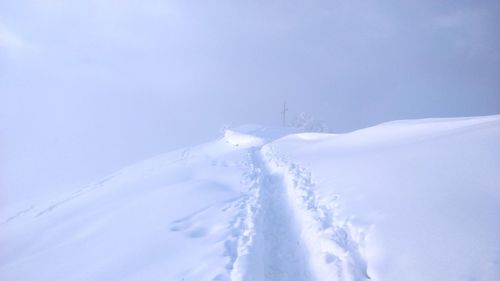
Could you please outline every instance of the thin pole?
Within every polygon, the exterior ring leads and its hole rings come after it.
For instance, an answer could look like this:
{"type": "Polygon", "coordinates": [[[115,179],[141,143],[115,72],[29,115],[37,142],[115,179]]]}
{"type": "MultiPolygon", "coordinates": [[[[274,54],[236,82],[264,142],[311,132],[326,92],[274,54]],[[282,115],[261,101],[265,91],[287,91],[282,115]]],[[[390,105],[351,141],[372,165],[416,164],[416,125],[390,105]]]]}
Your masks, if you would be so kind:
{"type": "Polygon", "coordinates": [[[286,114],[288,110],[286,102],[286,100],[283,104],[282,118],[283,120],[282,119],[283,125],[283,127],[286,127],[286,114]]]}

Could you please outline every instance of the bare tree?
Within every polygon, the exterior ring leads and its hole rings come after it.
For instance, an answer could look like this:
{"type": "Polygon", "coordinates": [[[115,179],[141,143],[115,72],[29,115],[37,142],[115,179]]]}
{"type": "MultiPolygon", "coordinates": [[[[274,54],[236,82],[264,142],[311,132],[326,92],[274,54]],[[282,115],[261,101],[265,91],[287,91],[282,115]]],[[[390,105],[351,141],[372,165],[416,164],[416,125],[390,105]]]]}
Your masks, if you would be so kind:
{"type": "Polygon", "coordinates": [[[329,129],[326,123],[320,120],[318,120],[304,112],[300,112],[295,118],[292,122],[291,125],[293,127],[299,129],[303,131],[312,132],[329,132],[329,129]]]}

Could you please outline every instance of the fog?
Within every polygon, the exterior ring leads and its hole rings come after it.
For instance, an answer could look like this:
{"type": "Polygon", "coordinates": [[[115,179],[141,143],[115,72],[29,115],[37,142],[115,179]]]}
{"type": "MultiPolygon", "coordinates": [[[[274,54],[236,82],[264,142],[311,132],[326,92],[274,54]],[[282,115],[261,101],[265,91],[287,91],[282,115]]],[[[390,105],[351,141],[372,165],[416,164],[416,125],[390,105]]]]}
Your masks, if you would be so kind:
{"type": "Polygon", "coordinates": [[[285,99],[290,109],[289,116],[304,112],[326,122],[333,132],[345,132],[396,119],[500,114],[500,1],[451,1],[313,0],[271,1],[119,0],[20,0],[0,2],[0,180],[2,201],[24,199],[67,190],[92,181],[136,161],[178,148],[197,144],[220,136],[222,127],[255,122],[267,126],[279,126],[281,122],[280,110],[285,99]]]}

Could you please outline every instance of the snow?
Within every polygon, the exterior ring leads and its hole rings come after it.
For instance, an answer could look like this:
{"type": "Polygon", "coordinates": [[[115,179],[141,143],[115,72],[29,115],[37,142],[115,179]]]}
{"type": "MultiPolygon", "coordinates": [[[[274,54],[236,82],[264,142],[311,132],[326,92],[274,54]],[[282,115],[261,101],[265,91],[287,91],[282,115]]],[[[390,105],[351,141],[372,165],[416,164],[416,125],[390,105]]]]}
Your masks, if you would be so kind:
{"type": "Polygon", "coordinates": [[[393,122],[343,135],[297,135],[289,136],[272,144],[274,152],[314,173],[314,191],[325,200],[337,198],[336,221],[348,225],[350,230],[364,236],[362,249],[368,265],[368,274],[374,280],[500,280],[500,225],[498,221],[500,214],[500,116],[476,118],[419,120],[393,122]]]}
{"type": "Polygon", "coordinates": [[[26,204],[11,202],[0,209],[0,280],[10,281],[77,280],[222,280],[266,281],[293,280],[297,281],[326,280],[351,281],[366,280],[397,281],[464,280],[491,281],[500,280],[500,145],[500,115],[482,117],[412,120],[396,121],[345,134],[300,133],[290,129],[280,129],[249,125],[227,130],[222,138],[209,143],[168,153],[140,162],[70,194],[26,204]]]}

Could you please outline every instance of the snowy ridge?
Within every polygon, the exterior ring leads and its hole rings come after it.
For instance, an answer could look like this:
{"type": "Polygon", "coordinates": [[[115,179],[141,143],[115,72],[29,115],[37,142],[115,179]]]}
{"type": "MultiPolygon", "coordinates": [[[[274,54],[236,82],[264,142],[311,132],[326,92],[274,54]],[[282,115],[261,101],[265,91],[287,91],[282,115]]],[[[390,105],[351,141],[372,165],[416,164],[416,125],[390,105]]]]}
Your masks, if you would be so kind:
{"type": "Polygon", "coordinates": [[[184,281],[430,281],[438,280],[476,281],[500,281],[500,226],[497,222],[500,215],[500,173],[500,116],[473,118],[392,122],[346,134],[291,134],[287,131],[248,126],[241,130],[227,131],[223,137],[213,142],[164,154],[130,166],[81,189],[37,202],[21,202],[0,210],[0,281],[111,281],[161,280],[184,281]]]}

